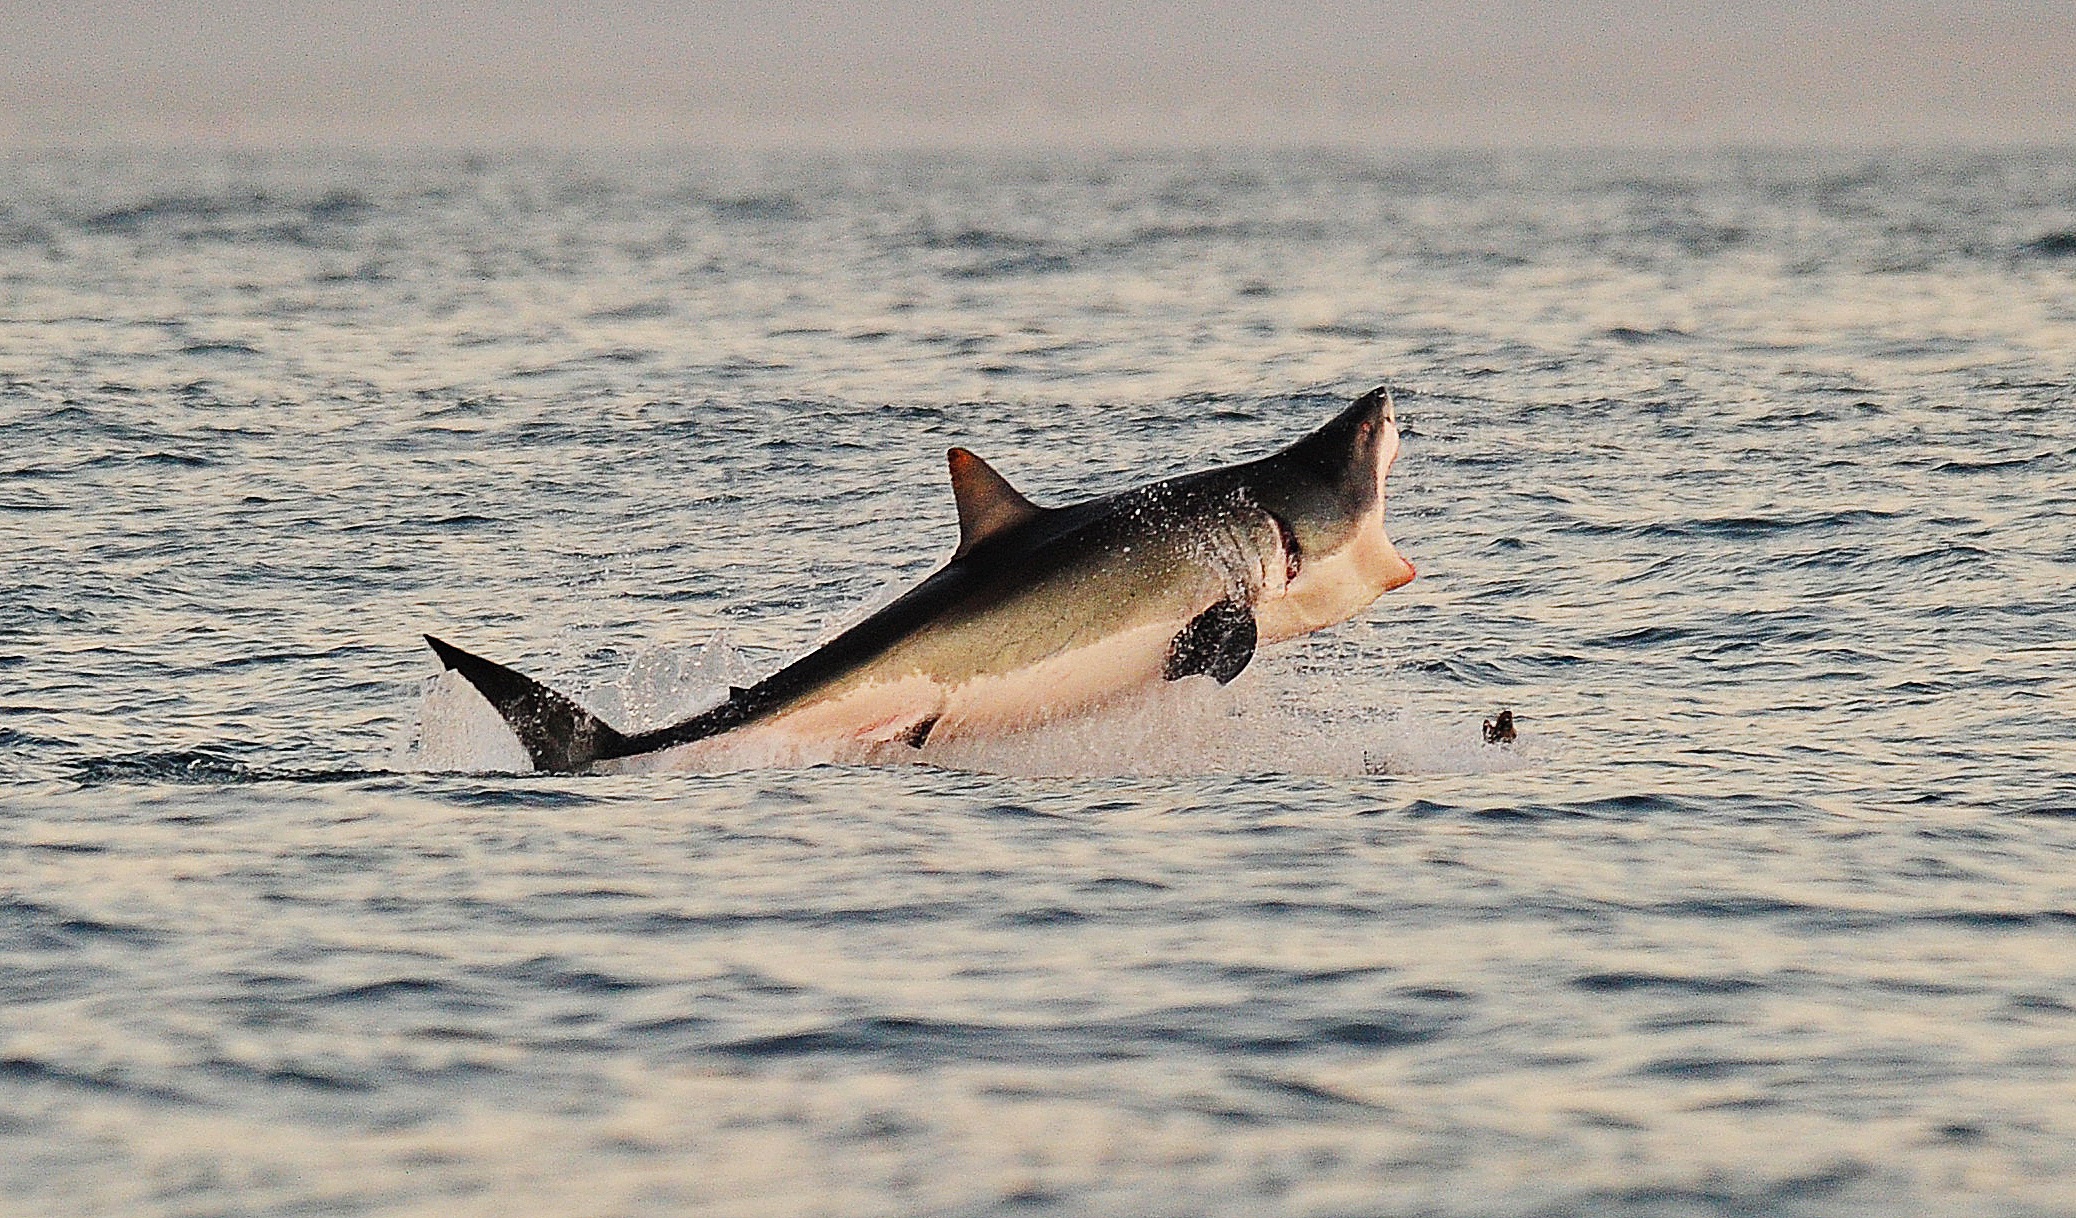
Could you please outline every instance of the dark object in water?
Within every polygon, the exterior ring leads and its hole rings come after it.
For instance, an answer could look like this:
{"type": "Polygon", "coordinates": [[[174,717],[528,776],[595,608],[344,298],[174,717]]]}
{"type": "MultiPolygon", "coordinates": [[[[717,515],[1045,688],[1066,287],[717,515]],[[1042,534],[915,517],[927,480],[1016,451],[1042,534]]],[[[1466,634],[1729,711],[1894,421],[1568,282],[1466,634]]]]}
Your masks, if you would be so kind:
{"type": "Polygon", "coordinates": [[[2027,246],[2032,252],[2043,255],[2057,257],[2076,256],[2076,228],[2048,233],[2031,242],[2027,246]]]}
{"type": "Polygon", "coordinates": [[[1483,721],[1483,738],[1487,744],[1509,744],[1517,740],[1513,714],[1510,709],[1502,709],[1495,719],[1483,721]]]}

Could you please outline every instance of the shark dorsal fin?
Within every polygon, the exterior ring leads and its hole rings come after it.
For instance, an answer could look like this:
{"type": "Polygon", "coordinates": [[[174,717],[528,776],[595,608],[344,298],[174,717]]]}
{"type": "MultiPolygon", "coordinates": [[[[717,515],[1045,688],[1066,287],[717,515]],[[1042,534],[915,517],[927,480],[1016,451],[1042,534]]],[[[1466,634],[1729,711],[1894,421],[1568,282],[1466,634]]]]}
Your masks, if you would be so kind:
{"type": "Polygon", "coordinates": [[[960,542],[952,558],[962,557],[982,542],[1037,516],[1041,511],[980,457],[963,448],[951,448],[948,453],[950,477],[960,525],[960,542]]]}

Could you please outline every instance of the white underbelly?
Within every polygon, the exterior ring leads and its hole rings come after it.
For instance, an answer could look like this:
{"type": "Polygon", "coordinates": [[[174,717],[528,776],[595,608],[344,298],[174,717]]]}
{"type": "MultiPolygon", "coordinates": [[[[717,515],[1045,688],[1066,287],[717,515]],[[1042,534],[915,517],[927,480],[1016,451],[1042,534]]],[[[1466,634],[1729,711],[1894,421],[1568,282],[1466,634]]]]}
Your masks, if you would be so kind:
{"type": "Polygon", "coordinates": [[[854,685],[835,695],[707,739],[641,756],[602,763],[597,769],[608,772],[709,771],[867,761],[889,757],[928,760],[929,744],[1011,732],[1097,708],[1161,680],[1169,643],[1185,622],[1140,625],[1007,673],[976,676],[952,685],[922,674],[854,685]],[[934,719],[921,750],[903,741],[920,725],[934,719]]]}
{"type": "Polygon", "coordinates": [[[1318,556],[1306,555],[1299,572],[1278,597],[1267,597],[1255,608],[1260,644],[1266,644],[1295,638],[1347,620],[1359,614],[1385,592],[1412,580],[1414,570],[1397,551],[1384,530],[1381,514],[1368,518],[1347,544],[1333,552],[1318,556]]]}

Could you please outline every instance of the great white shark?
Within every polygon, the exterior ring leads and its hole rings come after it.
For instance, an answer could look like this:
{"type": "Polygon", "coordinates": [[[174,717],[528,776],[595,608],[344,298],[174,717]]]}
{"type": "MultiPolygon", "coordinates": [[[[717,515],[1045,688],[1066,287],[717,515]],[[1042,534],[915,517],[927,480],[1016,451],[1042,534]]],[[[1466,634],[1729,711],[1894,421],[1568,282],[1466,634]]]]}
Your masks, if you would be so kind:
{"type": "Polygon", "coordinates": [[[668,727],[622,733],[556,690],[427,634],[440,662],[482,693],[514,731],[538,771],[699,768],[703,752],[723,743],[769,748],[773,754],[860,760],[896,755],[923,756],[931,742],[1016,731],[1102,706],[1158,683],[1202,676],[1227,684],[1247,666],[1257,648],[1346,621],[1416,575],[1384,531],[1385,481],[1400,444],[1391,394],[1379,387],[1297,442],[1264,458],[1185,475],[1062,507],[1038,507],[973,452],[953,447],[947,455],[961,538],[948,561],[907,592],[805,656],[712,707],[668,727]]]}

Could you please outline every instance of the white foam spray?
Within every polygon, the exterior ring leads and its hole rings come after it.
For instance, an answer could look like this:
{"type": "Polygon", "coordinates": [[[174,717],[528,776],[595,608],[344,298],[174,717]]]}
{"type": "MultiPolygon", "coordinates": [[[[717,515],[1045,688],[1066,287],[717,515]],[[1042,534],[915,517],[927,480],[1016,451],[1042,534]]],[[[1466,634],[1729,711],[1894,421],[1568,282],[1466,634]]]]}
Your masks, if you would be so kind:
{"type": "MultiPolygon", "coordinates": [[[[878,758],[889,764],[923,764],[1023,776],[1183,775],[1277,773],[1328,776],[1494,772],[1534,765],[1541,759],[1532,739],[1500,748],[1483,743],[1479,719],[1424,709],[1418,700],[1399,692],[1379,705],[1375,683],[1362,681],[1364,701],[1353,699],[1355,682],[1328,680],[1322,687],[1309,675],[1262,663],[1228,687],[1197,678],[1161,685],[1096,712],[988,739],[933,741],[920,752],[890,746],[878,758]]],[[[615,681],[578,696],[608,721],[635,730],[680,720],[725,698],[729,686],[750,683],[750,663],[720,632],[696,649],[651,648],[639,654],[615,681]]],[[[492,707],[457,674],[449,672],[426,683],[415,738],[394,760],[402,768],[427,771],[522,772],[531,769],[524,751],[492,707]]],[[[723,738],[700,752],[701,769],[791,768],[836,759],[837,749],[776,748],[767,741],[730,749],[723,738]]],[[[648,769],[682,767],[682,758],[662,756],[648,769]]]]}
{"type": "Polygon", "coordinates": [[[401,769],[436,772],[525,772],[533,768],[524,747],[492,706],[457,672],[445,671],[423,684],[416,732],[392,761],[401,769]]]}

